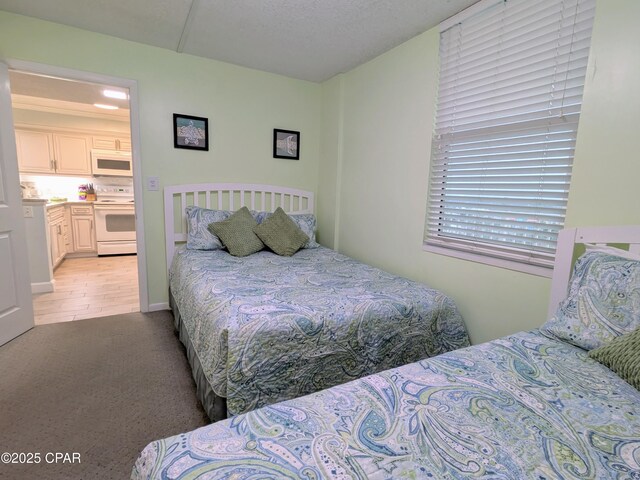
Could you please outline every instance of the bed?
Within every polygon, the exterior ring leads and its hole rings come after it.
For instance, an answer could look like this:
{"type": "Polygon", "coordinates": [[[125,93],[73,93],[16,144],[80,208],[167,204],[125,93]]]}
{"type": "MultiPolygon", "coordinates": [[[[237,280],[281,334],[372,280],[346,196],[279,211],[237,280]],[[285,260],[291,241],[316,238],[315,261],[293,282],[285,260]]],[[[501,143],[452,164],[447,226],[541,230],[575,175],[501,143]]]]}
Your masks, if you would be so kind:
{"type": "Polygon", "coordinates": [[[560,234],[550,305],[553,316],[539,329],[509,336],[389,370],[299,398],[264,407],[190,432],[150,443],[139,455],[132,472],[132,479],[178,478],[237,479],[262,478],[329,478],[356,479],[419,478],[584,479],[640,479],[640,378],[629,378],[616,362],[607,363],[602,354],[635,338],[636,374],[640,339],[640,262],[638,255],[640,227],[566,229],[560,234]],[[606,247],[591,248],[576,261],[571,278],[575,243],[630,243],[628,257],[606,247]]]}
{"type": "Polygon", "coordinates": [[[312,192],[264,185],[203,184],[166,187],[165,192],[165,213],[167,264],[171,266],[169,273],[170,299],[177,330],[186,350],[201,401],[210,418],[215,421],[284,400],[302,396],[334,385],[469,345],[466,329],[454,302],[447,296],[422,284],[393,275],[340,254],[315,242],[314,198],[312,192]],[[267,249],[242,257],[233,256],[213,242],[206,226],[213,220],[225,218],[242,207],[247,207],[261,224],[279,207],[297,222],[310,240],[293,256],[278,255],[267,249]]]}

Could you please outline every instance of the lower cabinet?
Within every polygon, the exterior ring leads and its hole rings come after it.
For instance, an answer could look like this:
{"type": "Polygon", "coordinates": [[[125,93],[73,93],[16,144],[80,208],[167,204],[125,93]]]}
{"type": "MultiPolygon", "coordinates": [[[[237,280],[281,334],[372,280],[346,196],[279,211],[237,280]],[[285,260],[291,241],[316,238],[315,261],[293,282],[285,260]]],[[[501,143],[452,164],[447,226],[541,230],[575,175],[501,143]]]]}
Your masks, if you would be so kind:
{"type": "Polygon", "coordinates": [[[66,205],[57,205],[49,207],[47,211],[47,217],[49,236],[50,260],[52,269],[56,268],[66,256],[89,256],[97,253],[94,213],[92,204],[77,204],[71,203],[66,205]]]}
{"type": "Polygon", "coordinates": [[[67,252],[71,252],[73,249],[72,239],[71,218],[70,210],[69,206],[65,206],[64,232],[65,242],[65,247],[67,252]]]}
{"type": "Polygon", "coordinates": [[[50,252],[51,266],[55,269],[63,260],[67,252],[65,240],[66,229],[65,220],[65,209],[63,205],[49,208],[47,212],[47,216],[49,228],[50,240],[50,252]]]}
{"type": "Polygon", "coordinates": [[[91,253],[97,251],[93,205],[71,205],[71,221],[73,237],[73,253],[91,253]]]}

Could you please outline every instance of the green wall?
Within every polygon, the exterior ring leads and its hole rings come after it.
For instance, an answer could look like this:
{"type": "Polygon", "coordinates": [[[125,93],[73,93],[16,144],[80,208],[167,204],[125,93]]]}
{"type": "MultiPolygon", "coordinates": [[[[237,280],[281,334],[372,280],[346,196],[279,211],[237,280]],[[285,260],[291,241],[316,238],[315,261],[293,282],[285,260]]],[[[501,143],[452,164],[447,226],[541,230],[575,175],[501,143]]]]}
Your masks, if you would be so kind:
{"type": "Polygon", "coordinates": [[[569,226],[640,224],[640,84],[640,2],[636,0],[598,0],[589,65],[585,87],[568,208],[567,222],[569,226]]]}
{"type": "Polygon", "coordinates": [[[318,197],[316,204],[316,212],[318,223],[321,227],[318,232],[318,241],[330,248],[339,249],[338,238],[338,225],[340,200],[340,190],[342,167],[342,139],[343,123],[342,108],[343,102],[342,75],[339,75],[322,84],[322,119],[320,154],[321,160],[319,167],[319,185],[322,192],[318,197]]]}
{"type": "MultiPolygon", "coordinates": [[[[425,252],[422,247],[431,139],[437,91],[438,29],[434,28],[387,53],[333,80],[336,85],[323,85],[323,109],[340,113],[343,127],[339,133],[328,134],[338,118],[323,118],[323,146],[340,145],[340,165],[323,157],[321,170],[335,168],[334,175],[340,179],[338,221],[334,242],[343,253],[428,284],[449,294],[459,305],[474,343],[539,326],[545,321],[550,285],[549,279],[425,252]]],[[[600,0],[597,5],[590,61],[584,94],[584,107],[579,131],[567,220],[567,226],[590,225],[640,224],[640,198],[637,185],[640,174],[638,126],[640,122],[640,30],[636,27],[640,14],[640,2],[633,0],[600,0]]],[[[334,186],[320,183],[319,197],[333,190],[334,186]]]]}
{"type": "MultiPolygon", "coordinates": [[[[306,82],[140,44],[65,26],[0,11],[0,59],[29,61],[137,80],[139,95],[142,169],[143,177],[158,176],[162,186],[181,183],[218,182],[238,182],[267,183],[301,188],[316,191],[319,160],[322,86],[316,83],[306,82]],[[211,140],[209,153],[173,148],[172,121],[173,112],[208,117],[211,140]],[[272,158],[272,128],[301,130],[301,159],[297,161],[272,158]]],[[[149,297],[150,304],[167,302],[167,285],[165,272],[162,191],[149,192],[145,189],[143,197],[149,297]]]]}

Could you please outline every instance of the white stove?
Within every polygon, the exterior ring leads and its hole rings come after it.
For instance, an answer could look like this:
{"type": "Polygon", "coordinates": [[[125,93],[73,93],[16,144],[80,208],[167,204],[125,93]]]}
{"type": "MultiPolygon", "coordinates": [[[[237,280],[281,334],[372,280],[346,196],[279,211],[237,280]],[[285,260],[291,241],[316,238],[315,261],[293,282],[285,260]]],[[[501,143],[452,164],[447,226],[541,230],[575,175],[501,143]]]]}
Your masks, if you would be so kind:
{"type": "Polygon", "coordinates": [[[96,204],[109,203],[133,203],[134,201],[133,186],[111,185],[98,185],[95,187],[97,198],[96,204]]]}
{"type": "Polygon", "coordinates": [[[97,199],[94,203],[94,207],[96,223],[96,236],[99,255],[133,254],[137,253],[136,241],[135,214],[133,192],[133,187],[125,185],[98,185],[96,189],[97,199]]]}

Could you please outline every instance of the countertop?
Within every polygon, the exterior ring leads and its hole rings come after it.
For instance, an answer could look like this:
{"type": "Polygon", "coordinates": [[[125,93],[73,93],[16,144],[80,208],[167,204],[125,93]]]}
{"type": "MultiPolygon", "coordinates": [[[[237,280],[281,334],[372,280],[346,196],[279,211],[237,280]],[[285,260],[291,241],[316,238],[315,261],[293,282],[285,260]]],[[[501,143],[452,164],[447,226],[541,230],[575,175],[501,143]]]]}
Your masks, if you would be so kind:
{"type": "Polygon", "coordinates": [[[22,203],[26,205],[43,205],[47,203],[48,201],[47,199],[29,198],[22,198],[22,203]]]}
{"type": "Polygon", "coordinates": [[[72,200],[70,201],[52,202],[47,199],[27,198],[23,198],[21,203],[28,205],[39,205],[46,204],[46,209],[57,207],[55,206],[74,205],[80,204],[85,205],[93,205],[94,201],[72,200]]]}
{"type": "Polygon", "coordinates": [[[46,206],[47,209],[53,208],[57,206],[74,205],[82,204],[83,205],[93,205],[94,201],[88,201],[76,200],[74,201],[50,202],[47,203],[46,206]]]}

